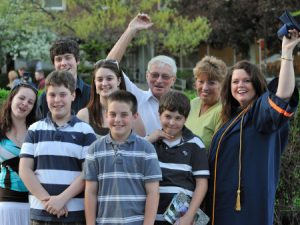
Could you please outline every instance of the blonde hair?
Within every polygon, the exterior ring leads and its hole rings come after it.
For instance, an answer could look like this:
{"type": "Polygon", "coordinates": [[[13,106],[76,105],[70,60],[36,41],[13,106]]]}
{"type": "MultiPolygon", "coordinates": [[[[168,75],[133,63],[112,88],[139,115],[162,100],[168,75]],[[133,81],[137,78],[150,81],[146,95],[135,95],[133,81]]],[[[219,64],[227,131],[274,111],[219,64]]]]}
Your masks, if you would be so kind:
{"type": "Polygon", "coordinates": [[[14,80],[18,78],[18,75],[16,71],[12,70],[10,72],[9,70],[8,77],[10,83],[14,81],[14,80]]]}
{"type": "Polygon", "coordinates": [[[194,75],[195,79],[196,79],[202,76],[203,75],[207,75],[210,80],[216,80],[222,83],[227,72],[227,67],[224,61],[213,56],[205,56],[198,62],[193,70],[194,75]]]}

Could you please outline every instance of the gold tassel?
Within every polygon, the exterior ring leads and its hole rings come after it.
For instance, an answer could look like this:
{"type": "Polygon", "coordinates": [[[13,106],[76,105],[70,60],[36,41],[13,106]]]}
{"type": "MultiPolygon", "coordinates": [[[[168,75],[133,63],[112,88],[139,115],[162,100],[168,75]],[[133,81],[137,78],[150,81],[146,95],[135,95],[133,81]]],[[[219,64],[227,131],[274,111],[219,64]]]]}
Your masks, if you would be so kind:
{"type": "Polygon", "coordinates": [[[238,189],[237,192],[236,204],[235,209],[237,211],[241,211],[240,195],[240,189],[238,189]]]}

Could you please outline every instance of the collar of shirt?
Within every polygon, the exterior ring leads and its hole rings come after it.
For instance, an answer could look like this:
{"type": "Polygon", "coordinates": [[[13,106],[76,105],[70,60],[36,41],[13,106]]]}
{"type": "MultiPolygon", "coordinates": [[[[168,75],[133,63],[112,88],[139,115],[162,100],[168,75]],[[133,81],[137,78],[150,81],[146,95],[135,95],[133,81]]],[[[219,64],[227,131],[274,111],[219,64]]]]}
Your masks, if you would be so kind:
{"type": "MultiPolygon", "coordinates": [[[[76,122],[76,118],[77,118],[74,113],[72,113],[71,118],[67,123],[62,126],[59,127],[65,127],[69,125],[72,126],[74,126],[76,122]]],[[[59,126],[55,123],[56,122],[52,120],[52,116],[50,110],[47,114],[47,117],[45,119],[47,123],[52,124],[57,128],[59,126]]]]}
{"type": "MultiPolygon", "coordinates": [[[[180,138],[176,139],[181,141],[179,141],[179,142],[169,147],[175,147],[173,146],[182,145],[180,144],[185,143],[194,138],[195,136],[192,132],[191,130],[190,130],[184,125],[182,129],[182,133],[180,138]]],[[[161,141],[168,145],[168,143],[166,143],[171,141],[165,141],[165,139],[162,139],[161,141]]]]}
{"type": "Polygon", "coordinates": [[[192,139],[192,137],[193,139],[195,135],[193,134],[191,130],[190,130],[184,125],[182,129],[182,138],[184,142],[186,142],[192,139]]]}
{"type": "Polygon", "coordinates": [[[155,100],[155,101],[159,102],[159,101],[153,94],[151,90],[152,89],[148,89],[148,91],[147,91],[145,96],[147,101],[151,99],[155,100]]]}
{"type": "MultiPolygon", "coordinates": [[[[133,130],[127,139],[124,143],[130,143],[134,142],[136,138],[136,135],[133,130]]],[[[106,135],[105,140],[106,143],[109,144],[118,144],[112,139],[111,135],[110,131],[108,135],[106,135]]]]}
{"type": "Polygon", "coordinates": [[[83,88],[84,84],[83,80],[81,78],[77,77],[76,90],[79,90],[81,94],[83,92],[83,88]]]}

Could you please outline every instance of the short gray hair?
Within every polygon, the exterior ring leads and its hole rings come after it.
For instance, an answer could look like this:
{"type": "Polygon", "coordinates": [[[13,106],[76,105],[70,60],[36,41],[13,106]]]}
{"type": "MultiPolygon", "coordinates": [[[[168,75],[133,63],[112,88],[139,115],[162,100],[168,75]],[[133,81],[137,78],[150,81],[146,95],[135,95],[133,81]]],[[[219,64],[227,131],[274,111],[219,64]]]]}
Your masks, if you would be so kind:
{"type": "Polygon", "coordinates": [[[171,67],[172,72],[171,76],[172,75],[176,76],[177,70],[177,68],[175,60],[173,58],[163,55],[159,55],[154,57],[148,62],[148,65],[147,70],[148,72],[153,64],[157,64],[158,66],[162,66],[167,65],[171,67]]]}

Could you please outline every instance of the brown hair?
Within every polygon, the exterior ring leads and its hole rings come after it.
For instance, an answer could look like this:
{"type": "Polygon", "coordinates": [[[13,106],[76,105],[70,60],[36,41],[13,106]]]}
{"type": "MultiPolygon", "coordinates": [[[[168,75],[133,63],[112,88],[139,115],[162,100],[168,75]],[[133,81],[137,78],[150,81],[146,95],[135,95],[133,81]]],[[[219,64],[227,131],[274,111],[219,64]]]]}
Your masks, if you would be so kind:
{"type": "Polygon", "coordinates": [[[47,91],[49,86],[60,86],[62,85],[69,89],[71,93],[74,93],[76,88],[75,80],[73,76],[70,72],[66,71],[52,71],[47,77],[45,81],[46,93],[47,91]]]}
{"type": "Polygon", "coordinates": [[[77,63],[79,60],[79,55],[80,51],[78,43],[70,37],[66,37],[57,40],[53,43],[50,49],[50,57],[53,64],[55,56],[59,55],[68,54],[73,54],[77,63]]]}
{"type": "Polygon", "coordinates": [[[133,114],[137,113],[137,107],[138,105],[136,97],[131,93],[124,90],[119,90],[112,93],[108,96],[108,104],[110,104],[112,102],[122,102],[127,104],[130,105],[130,109],[132,113],[133,114]]]}
{"type": "Polygon", "coordinates": [[[167,110],[173,112],[179,111],[177,112],[182,115],[186,118],[188,117],[190,110],[190,101],[187,96],[182,93],[178,91],[170,91],[165,94],[164,94],[160,100],[159,105],[159,114],[161,114],[165,111],[167,110]]]}

